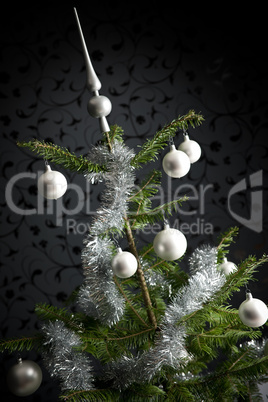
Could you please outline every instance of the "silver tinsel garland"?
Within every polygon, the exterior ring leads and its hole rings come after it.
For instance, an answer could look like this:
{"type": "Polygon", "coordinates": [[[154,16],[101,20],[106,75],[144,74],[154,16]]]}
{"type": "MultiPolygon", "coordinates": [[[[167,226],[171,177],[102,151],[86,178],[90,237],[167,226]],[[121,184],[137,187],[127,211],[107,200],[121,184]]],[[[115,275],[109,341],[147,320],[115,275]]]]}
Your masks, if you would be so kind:
{"type": "Polygon", "coordinates": [[[127,200],[134,187],[135,178],[134,169],[131,165],[131,161],[134,157],[135,153],[122,143],[118,141],[114,141],[112,151],[110,151],[106,145],[100,145],[92,148],[88,156],[88,157],[91,162],[106,166],[107,171],[100,173],[88,173],[85,177],[89,182],[105,181],[106,187],[102,195],[102,205],[96,212],[96,217],[90,228],[90,233],[97,235],[102,234],[112,229],[115,229],[121,232],[124,224],[124,217],[128,209],[127,200]]]}
{"type": "Polygon", "coordinates": [[[167,308],[165,314],[165,321],[173,325],[184,316],[189,314],[201,308],[203,303],[209,300],[213,295],[216,292],[222,287],[226,280],[224,274],[220,273],[217,268],[217,249],[214,247],[207,246],[196,249],[189,259],[190,272],[195,272],[189,279],[188,285],[183,288],[174,298],[171,304],[167,308]]]}
{"type": "Polygon", "coordinates": [[[84,283],[79,292],[78,299],[78,303],[86,314],[100,320],[104,324],[111,326],[120,320],[124,312],[124,307],[125,303],[112,278],[113,274],[111,267],[111,261],[113,256],[112,249],[112,243],[107,233],[110,231],[122,232],[124,225],[124,217],[127,212],[127,200],[134,187],[135,178],[131,164],[134,152],[122,143],[118,141],[115,141],[111,152],[106,145],[100,145],[92,148],[88,156],[93,163],[106,166],[107,171],[102,173],[90,173],[86,175],[86,179],[92,182],[100,181],[104,180],[106,185],[105,191],[102,197],[102,206],[96,211],[96,215],[91,225],[89,234],[84,242],[85,246],[82,252],[82,259],[85,278],[84,283]]]}
{"type": "Polygon", "coordinates": [[[256,357],[260,358],[268,354],[268,341],[267,337],[262,339],[246,341],[244,344],[240,344],[239,347],[242,348],[244,347],[249,348],[255,352],[256,357]]]}
{"type": "MultiPolygon", "coordinates": [[[[105,374],[106,378],[113,381],[113,385],[120,389],[126,388],[134,382],[141,383],[150,381],[157,372],[165,365],[175,368],[183,367],[191,358],[185,347],[185,343],[186,331],[185,324],[177,324],[180,319],[189,314],[202,308],[203,304],[211,298],[222,287],[226,280],[225,276],[217,270],[216,249],[208,246],[206,248],[202,247],[196,250],[194,254],[194,261],[200,261],[195,266],[195,273],[191,276],[187,285],[182,288],[167,307],[161,326],[161,331],[156,340],[154,347],[136,357],[131,358],[124,356],[117,361],[107,365],[105,374]]],[[[189,260],[191,265],[193,260],[189,260]]]]}
{"type": "Polygon", "coordinates": [[[125,302],[123,298],[119,293],[113,280],[113,273],[111,268],[112,250],[112,243],[107,237],[101,238],[96,236],[90,237],[87,238],[87,244],[82,252],[82,256],[85,279],[83,284],[78,293],[78,303],[85,313],[93,318],[98,319],[104,324],[110,326],[119,321],[124,313],[125,302]]]}
{"type": "Polygon", "coordinates": [[[93,381],[93,377],[91,363],[88,357],[84,353],[74,350],[81,345],[81,341],[78,335],[69,329],[65,327],[63,321],[54,321],[43,325],[42,330],[45,337],[44,345],[46,349],[43,353],[43,358],[46,366],[51,376],[60,380],[62,390],[66,390],[71,389],[78,390],[82,389],[87,390],[94,388],[93,381]]]}
{"type": "Polygon", "coordinates": [[[217,254],[218,252],[216,247],[212,247],[209,245],[202,245],[193,252],[189,258],[189,266],[191,274],[193,274],[199,271],[204,271],[217,264],[217,254]]]}

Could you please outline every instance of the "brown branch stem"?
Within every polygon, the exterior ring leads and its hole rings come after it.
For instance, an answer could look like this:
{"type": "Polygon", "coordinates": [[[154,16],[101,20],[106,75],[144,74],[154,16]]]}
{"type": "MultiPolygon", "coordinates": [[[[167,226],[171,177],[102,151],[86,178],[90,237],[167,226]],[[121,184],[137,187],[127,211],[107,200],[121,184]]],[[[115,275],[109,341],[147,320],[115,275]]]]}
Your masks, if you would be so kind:
{"type": "Polygon", "coordinates": [[[138,263],[138,267],[136,273],[137,276],[139,281],[145,306],[147,311],[147,314],[149,321],[154,328],[157,328],[157,323],[155,315],[153,311],[152,303],[143,272],[141,265],[141,264],[135,243],[129,220],[127,216],[125,216],[125,221],[126,225],[125,230],[130,250],[136,258],[138,263]]]}
{"type": "Polygon", "coordinates": [[[119,283],[115,276],[113,277],[115,278],[113,278],[117,286],[127,302],[134,313],[140,320],[144,325],[148,327],[147,323],[145,322],[135,309],[127,297],[125,293],[119,283]]]}
{"type": "Polygon", "coordinates": [[[112,146],[109,134],[109,132],[107,132],[105,133],[107,141],[107,142],[110,152],[112,151],[112,146]]]}

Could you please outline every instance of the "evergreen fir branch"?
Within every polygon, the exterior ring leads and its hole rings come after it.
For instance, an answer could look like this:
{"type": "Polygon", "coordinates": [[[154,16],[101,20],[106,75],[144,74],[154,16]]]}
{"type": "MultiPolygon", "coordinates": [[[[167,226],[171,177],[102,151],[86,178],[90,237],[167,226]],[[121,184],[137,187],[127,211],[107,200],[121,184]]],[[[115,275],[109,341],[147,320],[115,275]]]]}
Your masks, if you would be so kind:
{"type": "Polygon", "coordinates": [[[103,138],[101,142],[102,144],[106,144],[109,150],[112,152],[113,146],[114,141],[123,142],[123,138],[124,133],[122,128],[116,125],[110,127],[110,131],[108,132],[103,133],[103,138]]]}
{"type": "Polygon", "coordinates": [[[77,156],[73,153],[70,152],[67,148],[63,148],[59,146],[52,143],[49,143],[35,139],[35,140],[27,142],[19,142],[16,144],[20,147],[28,148],[28,149],[36,154],[41,156],[48,161],[51,161],[57,165],[61,165],[65,168],[71,171],[81,173],[93,172],[97,173],[100,172],[105,171],[105,168],[99,165],[91,163],[86,157],[82,156],[77,156]]]}
{"type": "Polygon", "coordinates": [[[114,390],[110,389],[93,389],[88,391],[84,390],[76,390],[66,391],[64,394],[60,395],[60,399],[64,401],[73,402],[84,402],[86,401],[91,402],[112,401],[114,402],[119,401],[119,397],[120,397],[119,391],[114,390]]]}
{"type": "Polygon", "coordinates": [[[140,152],[133,158],[132,165],[138,169],[142,164],[146,164],[157,159],[159,152],[167,146],[170,138],[174,137],[179,129],[187,129],[190,124],[193,127],[199,126],[204,120],[203,115],[197,114],[192,110],[185,115],[179,117],[167,125],[158,132],[155,135],[152,139],[148,139],[142,146],[140,152]]]}
{"type": "Polygon", "coordinates": [[[168,269],[165,275],[165,277],[166,281],[170,284],[172,289],[172,294],[168,297],[171,298],[178,292],[180,288],[187,285],[189,277],[189,275],[184,271],[180,269],[179,270],[178,264],[176,267],[175,265],[171,266],[171,264],[167,262],[164,263],[168,266],[168,269]]]}
{"type": "Polygon", "coordinates": [[[207,331],[202,332],[198,334],[194,333],[195,334],[187,334],[191,336],[190,351],[196,355],[201,356],[207,354],[214,359],[217,355],[217,351],[221,348],[225,350],[230,349],[232,344],[242,341],[247,338],[256,339],[261,337],[261,331],[256,331],[249,328],[242,329],[238,328],[229,328],[224,325],[215,327],[207,331]]]}
{"type": "Polygon", "coordinates": [[[117,359],[124,355],[131,357],[133,357],[124,342],[108,342],[104,339],[99,339],[91,337],[87,337],[87,341],[88,342],[84,341],[84,348],[82,349],[89,353],[97,359],[101,364],[105,364],[117,359]]]}
{"type": "Polygon", "coordinates": [[[238,315],[238,311],[234,309],[231,309],[227,306],[215,306],[212,302],[207,304],[200,310],[198,310],[191,314],[182,318],[179,323],[187,323],[188,333],[192,332],[197,334],[204,331],[204,329],[209,322],[210,327],[222,326],[226,326],[229,328],[236,325],[241,322],[238,315]]]}
{"type": "Polygon", "coordinates": [[[264,254],[258,261],[255,256],[250,256],[239,265],[238,270],[229,275],[226,281],[221,290],[215,298],[212,304],[222,304],[232,296],[235,291],[240,291],[240,288],[246,286],[249,281],[257,280],[254,277],[254,275],[257,271],[257,268],[264,264],[264,263],[268,262],[268,256],[264,254]]]}
{"type": "MultiPolygon", "coordinates": [[[[35,312],[39,318],[45,321],[48,320],[54,321],[59,320],[63,322],[66,326],[75,331],[81,331],[81,327],[80,325],[82,321],[83,323],[83,318],[81,314],[75,314],[71,313],[65,308],[60,308],[44,303],[38,303],[35,308],[35,312]]],[[[87,319],[87,320],[89,324],[89,319],[87,319]]]]}
{"type": "Polygon", "coordinates": [[[157,170],[153,170],[153,171],[149,173],[141,183],[137,191],[129,197],[128,201],[141,203],[140,202],[140,201],[153,196],[154,195],[158,192],[158,187],[156,186],[160,185],[160,181],[162,174],[161,172],[157,170]]]}
{"type": "Polygon", "coordinates": [[[123,128],[117,125],[112,125],[114,126],[110,126],[109,138],[111,143],[111,144],[115,141],[123,142],[123,137],[124,133],[123,128]]]}
{"type": "Polygon", "coordinates": [[[140,185],[138,189],[139,190],[135,189],[136,192],[130,196],[128,200],[129,202],[129,210],[128,214],[133,215],[139,213],[143,213],[151,209],[152,203],[151,198],[158,192],[159,188],[160,180],[161,176],[161,172],[157,171],[158,170],[153,170],[149,175],[145,177],[145,178],[140,185]]]}
{"type": "Polygon", "coordinates": [[[238,315],[238,311],[239,310],[230,308],[230,306],[216,306],[212,305],[208,312],[208,320],[214,321],[212,322],[217,325],[220,324],[232,324],[237,321],[240,320],[238,315]]]}
{"type": "MultiPolygon", "coordinates": [[[[144,272],[149,270],[153,270],[157,272],[162,275],[169,285],[171,285],[172,291],[172,295],[164,295],[168,299],[176,294],[179,289],[183,286],[187,284],[189,276],[185,271],[180,269],[178,265],[178,261],[169,261],[163,260],[155,254],[152,242],[143,247],[139,252],[140,257],[144,262],[144,272]]],[[[158,284],[162,287],[162,282],[158,284]]]]}
{"type": "Polygon", "coordinates": [[[114,280],[118,288],[124,297],[129,307],[142,323],[147,327],[149,327],[149,326],[145,321],[134,307],[132,303],[127,296],[126,292],[120,284],[116,277],[114,277],[114,280]]]}
{"type": "Polygon", "coordinates": [[[232,227],[223,233],[221,235],[218,240],[219,243],[217,249],[218,247],[218,256],[217,261],[218,263],[222,263],[223,262],[223,258],[227,255],[229,251],[227,250],[226,249],[230,247],[231,243],[235,242],[234,241],[234,237],[238,235],[239,231],[239,228],[237,227],[232,227]]]}
{"type": "MultiPolygon", "coordinates": [[[[195,402],[199,400],[191,391],[188,383],[184,382],[178,382],[174,381],[169,388],[167,395],[168,399],[167,400],[179,402],[195,402]]],[[[207,398],[205,402],[208,402],[207,398]]]]}
{"type": "Polygon", "coordinates": [[[41,335],[39,334],[34,335],[36,336],[28,337],[14,338],[10,338],[6,340],[0,340],[0,351],[2,352],[6,350],[10,351],[10,352],[27,350],[31,350],[35,348],[38,350],[42,347],[42,342],[43,340],[41,335]]]}
{"type": "Polygon", "coordinates": [[[111,331],[110,330],[106,337],[101,334],[95,332],[97,331],[90,331],[89,335],[82,335],[81,338],[86,346],[87,346],[86,350],[88,351],[88,345],[92,343],[98,348],[97,354],[100,355],[99,345],[101,344],[105,345],[106,351],[114,348],[116,349],[123,348],[123,350],[127,350],[131,348],[140,347],[148,342],[148,338],[152,340],[155,332],[155,328],[148,328],[144,330],[136,331],[130,330],[127,328],[123,328],[117,327],[111,331]],[[109,345],[114,342],[114,346],[109,345]]]}
{"type": "Polygon", "coordinates": [[[130,214],[129,213],[128,218],[132,225],[132,229],[137,229],[145,226],[149,224],[152,224],[160,220],[163,220],[168,216],[172,215],[173,211],[176,211],[179,204],[180,206],[182,202],[187,200],[187,196],[184,196],[179,199],[171,201],[157,207],[144,212],[139,212],[135,214],[130,214]]]}
{"type": "Polygon", "coordinates": [[[155,335],[155,328],[151,327],[144,327],[132,310],[127,305],[126,309],[126,313],[123,319],[119,322],[112,329],[104,326],[98,325],[93,328],[87,328],[81,333],[79,335],[83,343],[80,349],[86,351],[103,363],[109,362],[118,358],[123,354],[132,357],[131,351],[134,348],[144,349],[147,345],[152,343],[155,335]]]}
{"type": "MultiPolygon", "coordinates": [[[[251,381],[253,380],[258,381],[259,378],[263,376],[267,376],[268,366],[268,356],[257,359],[252,356],[250,349],[244,350],[240,356],[238,356],[234,362],[231,361],[225,362],[225,366],[230,366],[225,370],[221,370],[216,373],[214,378],[227,376],[227,375],[238,379],[239,380],[243,379],[243,382],[247,381],[251,381]]],[[[213,381],[212,377],[209,381],[213,381]]]]}
{"type": "Polygon", "coordinates": [[[158,387],[154,385],[150,384],[135,384],[126,390],[122,392],[121,398],[122,402],[124,401],[139,402],[151,401],[152,402],[158,402],[166,400],[166,392],[158,387]]]}
{"type": "Polygon", "coordinates": [[[117,341],[115,342],[121,341],[130,340],[128,339],[135,338],[135,342],[137,340],[136,337],[140,337],[139,336],[144,334],[148,334],[148,332],[152,332],[156,330],[153,328],[149,328],[142,331],[131,333],[130,334],[128,330],[128,335],[118,336],[118,334],[114,335],[117,337],[110,337],[106,338],[107,343],[108,342],[112,342],[117,341]]]}
{"type": "MultiPolygon", "coordinates": [[[[197,398],[202,394],[202,399],[210,401],[219,400],[233,401],[238,396],[244,396],[248,395],[249,389],[248,385],[251,380],[256,382],[267,377],[268,363],[268,356],[260,358],[256,358],[250,349],[242,349],[238,353],[228,357],[228,359],[219,364],[212,374],[202,376],[198,376],[193,379],[185,380],[184,384],[197,398]]],[[[172,388],[177,387],[175,383],[172,388]]]]}

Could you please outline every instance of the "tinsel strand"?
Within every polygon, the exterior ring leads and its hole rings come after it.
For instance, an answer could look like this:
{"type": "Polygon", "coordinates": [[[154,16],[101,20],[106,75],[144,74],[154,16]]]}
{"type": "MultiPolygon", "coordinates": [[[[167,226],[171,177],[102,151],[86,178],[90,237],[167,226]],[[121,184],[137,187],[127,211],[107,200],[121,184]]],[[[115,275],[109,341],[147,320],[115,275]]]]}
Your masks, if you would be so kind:
{"type": "Polygon", "coordinates": [[[81,341],[78,335],[69,329],[65,327],[63,322],[59,321],[43,324],[42,331],[45,337],[43,357],[46,366],[51,376],[60,380],[61,389],[66,390],[71,389],[76,390],[80,389],[89,390],[94,388],[91,362],[90,361],[86,354],[74,349],[81,346],[81,341]]]}
{"type": "Polygon", "coordinates": [[[134,185],[135,177],[130,163],[134,155],[133,151],[123,144],[118,141],[114,141],[112,150],[110,150],[104,145],[99,145],[92,148],[89,154],[89,159],[94,163],[96,162],[106,166],[107,171],[104,173],[88,173],[85,178],[91,182],[101,181],[105,181],[106,187],[102,197],[102,203],[96,214],[90,227],[89,234],[84,241],[85,246],[82,252],[82,262],[85,279],[78,295],[78,303],[86,314],[100,320],[103,324],[111,326],[120,320],[124,313],[125,300],[119,292],[113,280],[113,273],[111,267],[111,262],[113,255],[112,243],[109,237],[109,232],[116,231],[122,233],[124,226],[124,216],[127,210],[127,200],[134,185]]]}

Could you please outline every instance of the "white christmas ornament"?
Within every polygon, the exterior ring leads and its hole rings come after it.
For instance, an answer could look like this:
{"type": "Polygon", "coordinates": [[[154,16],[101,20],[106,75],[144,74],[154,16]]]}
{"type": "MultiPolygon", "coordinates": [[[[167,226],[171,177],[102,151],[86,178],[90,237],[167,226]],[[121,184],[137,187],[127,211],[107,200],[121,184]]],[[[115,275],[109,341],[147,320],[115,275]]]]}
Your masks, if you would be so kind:
{"type": "Polygon", "coordinates": [[[223,261],[223,263],[219,265],[218,269],[227,276],[228,275],[231,273],[232,273],[237,270],[237,266],[232,262],[228,261],[227,258],[224,258],[223,261]]]}
{"type": "Polygon", "coordinates": [[[247,291],[246,299],[245,301],[241,303],[238,313],[241,320],[247,326],[255,328],[255,327],[259,327],[265,324],[268,318],[268,311],[267,307],[265,303],[258,299],[253,298],[251,293],[247,291]]]}
{"type": "Polygon", "coordinates": [[[18,363],[10,368],[7,375],[7,383],[9,388],[11,392],[17,396],[23,397],[28,396],[34,393],[38,389],[41,384],[42,380],[42,371],[38,364],[33,361],[29,360],[23,360],[18,358],[18,363]]]}
{"type": "Polygon", "coordinates": [[[184,136],[184,141],[182,142],[178,148],[178,150],[180,150],[186,153],[188,156],[190,160],[190,163],[194,163],[200,159],[201,153],[201,148],[197,142],[193,140],[190,140],[188,134],[187,134],[185,135],[184,136]]]}
{"type": "Polygon", "coordinates": [[[52,171],[49,165],[46,165],[46,169],[45,173],[40,176],[37,184],[39,193],[44,197],[48,199],[57,199],[64,195],[67,189],[67,181],[64,175],[61,173],[57,171],[52,171]]]}
{"type": "Polygon", "coordinates": [[[168,261],[172,261],[177,259],[181,257],[185,252],[187,248],[187,241],[183,233],[176,229],[171,228],[167,223],[161,232],[158,233],[154,239],[153,245],[155,253],[161,258],[168,261]]]}
{"type": "Polygon", "coordinates": [[[180,178],[184,176],[189,172],[190,168],[190,160],[188,156],[185,152],[175,149],[175,145],[171,145],[170,147],[170,151],[167,153],[163,159],[162,165],[165,172],[168,176],[175,178],[180,178]]]}
{"type": "Polygon", "coordinates": [[[137,269],[137,261],[135,257],[132,253],[125,251],[121,251],[123,250],[119,247],[117,250],[118,253],[113,257],[112,263],[112,267],[114,274],[120,278],[128,278],[135,274],[135,273],[137,269]]]}

